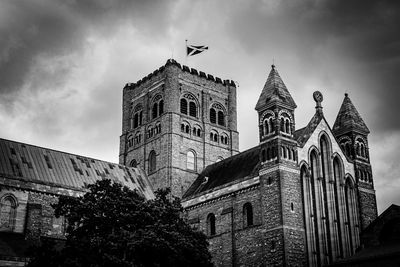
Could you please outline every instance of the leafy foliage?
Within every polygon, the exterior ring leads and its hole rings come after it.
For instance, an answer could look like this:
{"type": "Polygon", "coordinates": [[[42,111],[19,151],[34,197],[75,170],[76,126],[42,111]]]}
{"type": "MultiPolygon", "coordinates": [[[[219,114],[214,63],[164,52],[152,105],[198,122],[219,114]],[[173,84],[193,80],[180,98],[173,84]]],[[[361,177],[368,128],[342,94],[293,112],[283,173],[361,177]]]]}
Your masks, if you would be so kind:
{"type": "Polygon", "coordinates": [[[54,207],[56,216],[63,216],[67,219],[66,238],[65,244],[59,250],[53,240],[42,240],[41,245],[36,249],[34,257],[29,266],[148,266],[212,266],[211,260],[205,235],[192,229],[180,216],[182,209],[179,198],[175,198],[171,201],[169,197],[169,190],[156,191],[156,198],[152,200],[146,200],[138,193],[109,180],[102,180],[88,186],[89,192],[78,198],[62,196],[54,207]]]}

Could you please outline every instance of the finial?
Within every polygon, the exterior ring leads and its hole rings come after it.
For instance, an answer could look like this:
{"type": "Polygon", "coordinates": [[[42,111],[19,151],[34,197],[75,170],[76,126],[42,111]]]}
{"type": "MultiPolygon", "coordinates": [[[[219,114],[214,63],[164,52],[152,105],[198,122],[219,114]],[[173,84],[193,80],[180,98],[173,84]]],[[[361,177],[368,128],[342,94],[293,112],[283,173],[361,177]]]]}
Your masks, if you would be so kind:
{"type": "Polygon", "coordinates": [[[348,93],[345,93],[345,97],[348,97],[348,93]]]}
{"type": "Polygon", "coordinates": [[[321,92],[317,91],[316,90],[313,94],[313,97],[316,103],[316,111],[322,113],[322,107],[321,103],[323,100],[323,96],[321,92]]]}
{"type": "Polygon", "coordinates": [[[271,66],[274,71],[275,69],[275,65],[273,63],[271,66]]]}

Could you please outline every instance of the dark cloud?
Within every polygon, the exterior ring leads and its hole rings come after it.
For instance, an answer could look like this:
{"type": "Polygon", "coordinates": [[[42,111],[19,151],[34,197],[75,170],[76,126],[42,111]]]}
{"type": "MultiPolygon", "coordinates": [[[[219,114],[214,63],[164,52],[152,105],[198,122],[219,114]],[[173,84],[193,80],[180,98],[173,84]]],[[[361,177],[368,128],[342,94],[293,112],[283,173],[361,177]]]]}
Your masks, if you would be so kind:
{"type": "Polygon", "coordinates": [[[396,118],[400,110],[397,104],[400,94],[398,87],[400,80],[398,73],[400,66],[400,1],[360,1],[352,0],[345,3],[338,1],[284,1],[253,1],[239,2],[241,8],[232,7],[231,21],[227,25],[227,29],[231,38],[241,43],[243,50],[250,54],[260,55],[265,54],[280,56],[281,62],[286,55],[302,63],[299,72],[311,70],[322,78],[323,72],[330,73],[331,80],[345,78],[336,73],[342,64],[342,71],[347,71],[355,76],[346,78],[355,82],[350,89],[350,84],[344,85],[348,88],[339,87],[338,81],[331,84],[335,87],[328,89],[340,91],[347,90],[358,92],[354,95],[363,98],[363,94],[368,94],[374,97],[373,110],[377,117],[385,117],[385,120],[379,119],[373,120],[371,127],[383,131],[393,129],[400,129],[400,121],[396,118]]]}
{"type": "MultiPolygon", "coordinates": [[[[79,54],[85,47],[87,39],[90,35],[101,35],[105,37],[112,36],[124,22],[130,23],[142,31],[151,33],[156,28],[158,33],[155,37],[162,35],[167,23],[169,14],[168,10],[173,3],[165,1],[130,1],[126,0],[110,1],[63,1],[8,1],[0,3],[1,14],[0,39],[0,93],[5,94],[14,93],[22,88],[27,82],[28,77],[33,77],[37,81],[60,82],[73,66],[73,62],[65,61],[59,61],[46,73],[46,67],[40,70],[34,69],[39,61],[45,59],[49,60],[48,64],[54,64],[51,60],[55,58],[79,54]]],[[[32,90],[43,90],[40,83],[33,83],[32,90]]]]}

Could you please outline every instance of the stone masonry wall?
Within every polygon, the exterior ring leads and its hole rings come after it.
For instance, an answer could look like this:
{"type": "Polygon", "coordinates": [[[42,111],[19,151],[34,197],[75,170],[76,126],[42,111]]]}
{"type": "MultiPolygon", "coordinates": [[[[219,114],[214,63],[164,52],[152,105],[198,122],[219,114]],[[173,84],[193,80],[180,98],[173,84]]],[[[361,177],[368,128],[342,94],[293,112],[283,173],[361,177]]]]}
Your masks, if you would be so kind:
{"type": "Polygon", "coordinates": [[[122,134],[120,138],[120,163],[128,165],[134,158],[144,170],[145,168],[154,189],[165,187],[171,187],[174,195],[181,196],[205,167],[223,158],[227,158],[238,152],[238,142],[236,106],[236,86],[230,82],[223,82],[219,79],[170,62],[142,80],[133,86],[129,85],[124,88],[123,99],[123,109],[122,134]],[[180,113],[180,99],[185,93],[191,93],[196,99],[198,111],[196,118],[191,116],[180,113]],[[210,123],[209,116],[209,110],[213,103],[220,103],[225,109],[225,126],[210,123]],[[155,119],[151,118],[152,99],[158,94],[162,95],[164,102],[164,114],[155,119]],[[139,104],[143,105],[143,125],[135,129],[131,129],[132,108],[139,104]],[[148,173],[148,155],[153,150],[157,153],[157,168],[155,173],[148,173]],[[196,170],[188,170],[186,164],[186,156],[188,151],[194,152],[196,156],[196,170]],[[131,147],[127,146],[127,139],[129,135],[135,136],[139,131],[142,135],[142,142],[131,147]],[[161,133],[149,138],[145,135],[148,127],[161,123],[161,133]],[[215,131],[220,135],[228,135],[228,144],[222,143],[219,137],[217,142],[210,140],[210,131],[215,131]],[[181,123],[190,124],[190,133],[181,132],[181,123]],[[193,135],[193,126],[201,129],[201,137],[193,135]]]}
{"type": "Polygon", "coordinates": [[[364,192],[364,190],[360,189],[359,188],[358,195],[359,200],[360,212],[361,216],[360,217],[361,229],[365,229],[371,222],[377,218],[376,197],[374,193],[370,192],[364,192]]]}

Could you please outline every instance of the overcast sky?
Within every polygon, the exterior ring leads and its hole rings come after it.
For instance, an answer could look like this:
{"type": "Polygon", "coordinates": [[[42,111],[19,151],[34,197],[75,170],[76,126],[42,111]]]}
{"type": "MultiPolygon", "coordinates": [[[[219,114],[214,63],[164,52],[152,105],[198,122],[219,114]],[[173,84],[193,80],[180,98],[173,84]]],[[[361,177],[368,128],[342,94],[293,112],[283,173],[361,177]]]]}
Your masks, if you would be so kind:
{"type": "Polygon", "coordinates": [[[346,91],[371,131],[369,142],[379,213],[393,203],[400,205],[400,23],[400,1],[282,1],[276,0],[254,1],[194,1],[44,0],[2,0],[0,4],[0,125],[0,137],[115,162],[118,162],[119,137],[121,133],[121,111],[122,89],[126,82],[135,82],[162,65],[171,57],[182,63],[222,78],[238,82],[238,125],[241,151],[258,144],[257,115],[254,108],[273,61],[297,104],[296,127],[300,128],[306,125],[314,113],[313,91],[318,90],[324,94],[324,114],[332,127],[346,91]],[[192,44],[209,45],[209,50],[199,55],[185,59],[185,38],[192,44]]]}

